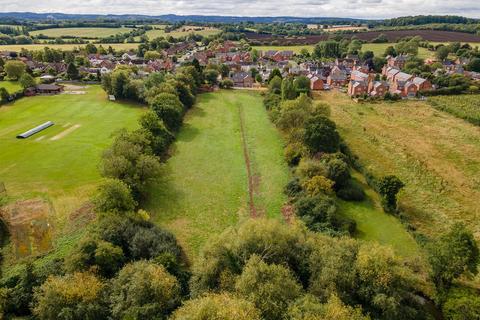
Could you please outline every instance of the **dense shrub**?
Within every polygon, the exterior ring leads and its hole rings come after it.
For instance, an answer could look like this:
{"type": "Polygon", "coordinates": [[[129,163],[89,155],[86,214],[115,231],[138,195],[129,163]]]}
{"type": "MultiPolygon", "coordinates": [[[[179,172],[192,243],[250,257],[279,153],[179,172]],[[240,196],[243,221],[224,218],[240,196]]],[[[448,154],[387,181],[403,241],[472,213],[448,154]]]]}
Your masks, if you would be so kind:
{"type": "Polygon", "coordinates": [[[297,282],[290,270],[280,265],[270,264],[263,262],[259,256],[253,255],[246,264],[241,274],[236,281],[235,287],[238,294],[245,299],[254,303],[257,308],[262,312],[263,319],[270,320],[280,319],[285,313],[289,304],[299,297],[302,292],[302,288],[297,282]]]}
{"type": "Polygon", "coordinates": [[[261,320],[260,313],[252,303],[225,293],[220,294],[211,294],[200,298],[187,301],[187,302],[172,315],[172,320],[202,320],[211,319],[234,320],[261,320]]]}
{"type": "Polygon", "coordinates": [[[338,197],[344,200],[351,201],[361,201],[365,200],[366,196],[366,195],[362,187],[357,183],[353,181],[350,181],[347,186],[344,187],[338,190],[336,193],[338,197]]]}
{"type": "Polygon", "coordinates": [[[128,186],[123,182],[119,180],[115,179],[110,179],[105,182],[99,186],[97,195],[96,195],[94,200],[95,208],[97,212],[110,212],[117,213],[133,211],[137,204],[133,198],[130,190],[128,186]]]}
{"type": "Polygon", "coordinates": [[[294,142],[290,143],[285,147],[284,152],[285,158],[287,162],[290,166],[294,166],[298,165],[303,156],[307,153],[307,151],[305,147],[302,143],[294,142]]]}
{"type": "Polygon", "coordinates": [[[107,319],[108,315],[108,307],[105,300],[105,285],[93,275],[89,273],[75,273],[61,277],[50,277],[35,293],[35,304],[33,310],[33,314],[41,320],[96,320],[107,319]]]}
{"type": "Polygon", "coordinates": [[[321,232],[334,233],[340,229],[340,222],[337,218],[337,207],[333,198],[323,194],[319,194],[315,196],[304,196],[298,199],[295,203],[296,214],[304,221],[308,228],[314,231],[321,232]]]}
{"type": "Polygon", "coordinates": [[[152,109],[165,124],[168,129],[172,131],[177,131],[180,127],[182,123],[183,113],[183,106],[181,102],[176,95],[169,93],[161,93],[154,98],[151,104],[152,109]]]}
{"type": "Polygon", "coordinates": [[[109,297],[112,314],[115,319],[165,319],[178,305],[180,301],[178,281],[161,266],[144,261],[139,261],[125,266],[118,274],[112,283],[111,293],[109,297]]]}
{"type": "Polygon", "coordinates": [[[480,319],[480,296],[478,292],[474,289],[458,288],[454,288],[449,291],[444,304],[442,308],[443,314],[446,320],[473,320],[480,319]]]}
{"type": "Polygon", "coordinates": [[[300,194],[303,190],[302,186],[298,177],[294,177],[296,178],[291,179],[284,188],[284,193],[289,197],[294,198],[300,194]]]}
{"type": "Polygon", "coordinates": [[[325,152],[330,153],[337,152],[339,148],[340,138],[338,132],[337,132],[335,123],[323,116],[315,116],[309,119],[308,119],[305,125],[304,143],[309,149],[310,153],[325,152]]]}
{"type": "Polygon", "coordinates": [[[174,141],[174,136],[166,127],[164,123],[158,116],[155,112],[149,111],[141,115],[139,122],[140,126],[149,133],[149,137],[150,145],[152,150],[155,155],[160,156],[166,153],[170,144],[174,141]]]}
{"type": "Polygon", "coordinates": [[[288,312],[288,316],[290,320],[326,320],[324,319],[333,320],[369,320],[370,318],[362,314],[361,308],[357,307],[353,308],[344,304],[337,296],[333,295],[328,299],[327,303],[322,304],[318,298],[312,295],[308,294],[300,298],[290,305],[288,312]]]}

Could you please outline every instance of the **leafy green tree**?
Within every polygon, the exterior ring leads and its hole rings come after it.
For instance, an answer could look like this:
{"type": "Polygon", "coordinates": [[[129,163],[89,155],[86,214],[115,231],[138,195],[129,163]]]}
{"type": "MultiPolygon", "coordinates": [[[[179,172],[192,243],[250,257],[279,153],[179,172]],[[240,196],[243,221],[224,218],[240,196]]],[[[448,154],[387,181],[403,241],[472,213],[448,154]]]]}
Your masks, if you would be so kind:
{"type": "Polygon", "coordinates": [[[139,120],[141,127],[151,134],[151,147],[154,153],[158,156],[165,154],[167,152],[168,148],[173,141],[174,137],[172,133],[166,128],[162,120],[158,116],[155,112],[150,110],[142,114],[139,120]]]}
{"type": "Polygon", "coordinates": [[[295,272],[296,278],[305,284],[308,280],[308,273],[306,262],[305,234],[298,226],[287,226],[277,221],[260,219],[246,221],[236,229],[230,229],[213,239],[203,248],[199,259],[193,268],[191,284],[191,294],[195,297],[211,291],[217,292],[223,290],[234,290],[234,276],[242,273],[243,268],[251,256],[256,255],[260,256],[265,263],[286,266],[295,272]]]}
{"type": "Polygon", "coordinates": [[[104,300],[105,285],[93,275],[89,273],[75,273],[60,277],[50,277],[40,287],[35,293],[35,302],[33,310],[33,314],[39,319],[44,320],[81,320],[108,319],[108,308],[104,300]]]}
{"type": "Polygon", "coordinates": [[[438,47],[435,53],[436,58],[441,61],[445,60],[448,56],[450,52],[448,48],[445,46],[442,46],[438,47]]]}
{"type": "Polygon", "coordinates": [[[295,90],[296,90],[298,95],[303,93],[309,95],[310,93],[310,79],[309,79],[305,76],[299,76],[294,80],[294,84],[295,90]]]}
{"type": "Polygon", "coordinates": [[[448,289],[456,279],[463,275],[476,275],[478,272],[478,265],[480,261],[479,253],[479,249],[471,231],[467,230],[465,226],[461,224],[454,224],[449,232],[432,243],[429,247],[429,259],[432,270],[432,278],[438,290],[448,289]]]}
{"type": "Polygon", "coordinates": [[[330,40],[326,41],[322,41],[318,43],[315,47],[313,52],[313,56],[317,59],[326,58],[336,58],[341,56],[341,53],[340,46],[339,42],[333,40],[330,40]]]}
{"type": "Polygon", "coordinates": [[[88,236],[80,242],[66,259],[65,264],[66,270],[70,272],[88,271],[92,268],[101,275],[108,278],[113,276],[123,265],[125,261],[125,257],[122,249],[121,248],[110,243],[102,240],[95,239],[89,236],[88,236]]]}
{"type": "Polygon", "coordinates": [[[393,46],[389,46],[385,49],[384,56],[397,56],[397,52],[393,46]]]}
{"type": "Polygon", "coordinates": [[[119,180],[115,179],[110,179],[100,185],[98,189],[98,193],[94,200],[95,208],[97,212],[103,212],[124,213],[129,212],[134,210],[137,204],[133,198],[129,187],[123,182],[119,180]]]}
{"type": "Polygon", "coordinates": [[[235,297],[226,293],[220,294],[211,294],[200,298],[187,301],[185,304],[174,313],[171,319],[174,320],[200,320],[211,319],[234,320],[260,320],[261,318],[259,312],[251,302],[235,297]]]}
{"type": "Polygon", "coordinates": [[[292,77],[288,77],[282,80],[281,90],[282,100],[294,100],[297,96],[297,92],[294,85],[294,82],[292,77]]]}
{"type": "Polygon", "coordinates": [[[5,88],[1,87],[0,90],[0,102],[3,103],[7,102],[10,96],[8,92],[5,88]]]}
{"type": "Polygon", "coordinates": [[[25,73],[20,77],[19,82],[23,89],[28,89],[26,88],[34,87],[36,84],[35,80],[30,74],[26,73],[25,73]]]}
{"type": "Polygon", "coordinates": [[[168,129],[175,132],[179,129],[182,123],[183,113],[183,106],[181,102],[176,95],[168,93],[161,93],[154,98],[151,105],[152,109],[164,123],[168,129]]]}
{"type": "Polygon", "coordinates": [[[263,318],[267,320],[274,320],[282,318],[286,311],[289,304],[299,297],[302,292],[302,288],[299,283],[295,280],[294,275],[286,268],[282,266],[273,264],[270,265],[262,261],[259,256],[254,255],[249,259],[235,285],[236,291],[239,295],[249,301],[253,302],[257,308],[261,311],[263,318]]]}
{"type": "Polygon", "coordinates": [[[340,137],[336,129],[335,123],[329,119],[321,115],[319,115],[312,117],[306,121],[305,127],[305,131],[304,135],[303,140],[305,144],[309,149],[311,153],[323,152],[332,153],[338,151],[340,142],[340,137]]]}
{"type": "Polygon", "coordinates": [[[282,88],[282,78],[278,76],[276,76],[269,80],[269,91],[274,94],[281,94],[282,88]]]}
{"type": "Polygon", "coordinates": [[[129,132],[123,130],[118,132],[111,147],[104,152],[101,167],[101,172],[104,177],[118,179],[122,181],[131,189],[135,199],[141,198],[148,190],[149,185],[160,178],[160,164],[158,158],[152,155],[152,151],[150,147],[151,143],[146,134],[140,130],[129,132]]]}
{"type": "Polygon", "coordinates": [[[25,73],[26,69],[26,65],[22,62],[17,60],[10,60],[5,63],[4,67],[7,77],[13,80],[17,80],[21,78],[21,76],[25,73]]]}
{"type": "Polygon", "coordinates": [[[156,51],[148,51],[144,53],[144,59],[147,60],[156,60],[161,58],[162,57],[160,53],[156,51]]]}
{"type": "Polygon", "coordinates": [[[164,267],[145,261],[139,261],[127,265],[118,273],[117,277],[113,280],[110,297],[111,312],[115,319],[165,319],[178,305],[180,301],[179,290],[179,285],[177,279],[168,273],[164,267]]]}
{"type": "Polygon", "coordinates": [[[205,80],[208,84],[214,85],[218,83],[218,77],[219,73],[217,70],[213,69],[207,69],[203,71],[203,75],[205,80]]]}
{"type": "Polygon", "coordinates": [[[281,79],[282,79],[282,75],[281,71],[277,68],[274,68],[270,74],[268,80],[269,84],[270,82],[273,78],[278,77],[281,79]]]}
{"type": "Polygon", "coordinates": [[[468,65],[468,69],[471,71],[478,72],[480,72],[480,58],[472,58],[468,65]]]}
{"type": "Polygon", "coordinates": [[[385,212],[394,213],[397,209],[397,195],[400,190],[405,186],[403,182],[397,177],[393,175],[389,175],[382,178],[377,182],[377,188],[382,198],[382,205],[385,212]]]}
{"type": "Polygon", "coordinates": [[[129,76],[127,71],[125,70],[119,69],[112,72],[111,77],[111,92],[115,97],[120,99],[125,98],[126,98],[125,89],[129,81],[129,76]]]}
{"type": "Polygon", "coordinates": [[[67,75],[68,79],[73,80],[75,80],[79,78],[79,72],[77,68],[73,62],[72,62],[68,64],[67,69],[67,75]]]}
{"type": "Polygon", "coordinates": [[[307,294],[297,300],[290,306],[288,311],[289,319],[294,320],[369,320],[370,318],[362,314],[362,311],[360,307],[353,308],[344,304],[337,296],[333,295],[328,299],[327,303],[323,304],[315,296],[307,294]]]}

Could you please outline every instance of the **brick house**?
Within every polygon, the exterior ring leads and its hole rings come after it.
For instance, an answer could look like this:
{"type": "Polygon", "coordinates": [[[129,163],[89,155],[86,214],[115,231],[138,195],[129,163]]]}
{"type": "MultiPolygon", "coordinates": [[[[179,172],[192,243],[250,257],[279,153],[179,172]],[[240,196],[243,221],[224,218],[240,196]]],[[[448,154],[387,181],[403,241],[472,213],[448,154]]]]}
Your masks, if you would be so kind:
{"type": "Polygon", "coordinates": [[[363,95],[367,93],[368,89],[368,87],[367,82],[363,81],[359,81],[351,80],[349,83],[347,92],[349,96],[354,97],[363,95]]]}
{"type": "Polygon", "coordinates": [[[233,74],[231,78],[233,82],[235,87],[252,87],[253,85],[254,80],[249,73],[245,72],[237,72],[233,74]]]}
{"type": "Polygon", "coordinates": [[[395,57],[391,56],[388,56],[386,57],[387,61],[387,65],[390,67],[392,67],[400,69],[404,68],[405,65],[408,57],[407,55],[399,55],[395,57]]]}
{"type": "Polygon", "coordinates": [[[324,90],[324,81],[318,76],[314,76],[310,78],[310,86],[311,90],[315,91],[324,90]]]}
{"type": "Polygon", "coordinates": [[[334,66],[331,70],[330,74],[327,78],[327,84],[334,87],[338,87],[346,85],[348,81],[347,78],[347,73],[343,70],[338,67],[339,66],[334,66]]]}
{"type": "Polygon", "coordinates": [[[389,91],[389,87],[390,87],[389,83],[385,81],[373,81],[369,83],[368,90],[370,96],[377,97],[382,97],[389,91]]]}

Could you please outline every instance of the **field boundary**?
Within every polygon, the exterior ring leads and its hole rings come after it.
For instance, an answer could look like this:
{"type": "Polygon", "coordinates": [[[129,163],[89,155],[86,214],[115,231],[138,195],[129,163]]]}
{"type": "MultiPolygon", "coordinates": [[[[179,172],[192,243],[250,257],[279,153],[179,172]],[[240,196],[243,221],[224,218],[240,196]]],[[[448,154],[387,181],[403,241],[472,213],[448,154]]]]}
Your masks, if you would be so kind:
{"type": "Polygon", "coordinates": [[[240,104],[238,104],[239,115],[240,127],[241,134],[242,146],[247,173],[248,187],[249,207],[250,213],[252,217],[258,217],[258,213],[255,205],[254,198],[254,177],[252,173],[251,162],[248,150],[246,135],[245,122],[243,110],[243,106],[240,104]]]}

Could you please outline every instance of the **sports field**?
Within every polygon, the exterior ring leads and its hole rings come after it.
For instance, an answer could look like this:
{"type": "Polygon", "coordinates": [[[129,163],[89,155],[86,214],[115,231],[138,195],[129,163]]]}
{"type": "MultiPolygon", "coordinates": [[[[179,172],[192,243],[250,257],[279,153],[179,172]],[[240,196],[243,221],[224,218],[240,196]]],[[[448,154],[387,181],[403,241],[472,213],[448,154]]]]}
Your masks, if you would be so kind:
{"type": "Polygon", "coordinates": [[[447,113],[433,108],[425,102],[407,101],[392,103],[356,104],[344,94],[337,92],[329,92],[321,95],[321,99],[329,102],[332,108],[332,118],[336,122],[342,136],[355,154],[359,156],[361,163],[377,177],[390,174],[397,175],[406,185],[399,195],[400,208],[404,211],[409,222],[421,233],[428,236],[435,236],[445,232],[453,222],[464,222],[471,228],[477,238],[480,239],[480,227],[478,223],[480,212],[478,201],[480,197],[480,132],[477,127],[447,113]]]}
{"type": "Polygon", "coordinates": [[[289,169],[284,161],[282,140],[276,128],[271,124],[258,93],[243,91],[222,91],[215,93],[201,94],[197,104],[188,115],[174,147],[173,155],[168,161],[165,169],[166,179],[154,190],[147,208],[155,221],[173,231],[190,256],[195,258],[199,249],[211,235],[217,234],[241,220],[250,216],[267,216],[273,218],[282,218],[281,207],[287,199],[283,193],[283,188],[289,180],[289,169]]]}
{"type": "Polygon", "coordinates": [[[16,213],[12,223],[17,225],[16,233],[13,238],[12,253],[8,258],[34,254],[50,249],[50,245],[59,249],[56,240],[75,228],[75,215],[92,193],[101,179],[98,166],[102,151],[110,144],[112,132],[123,127],[132,128],[137,127],[137,119],[143,108],[129,103],[111,102],[99,86],[91,86],[84,88],[76,88],[76,92],[85,92],[85,94],[64,94],[53,96],[40,96],[23,98],[12,104],[0,107],[0,181],[4,183],[12,206],[18,201],[35,200],[32,202],[22,203],[13,209],[16,213]],[[16,139],[16,135],[47,121],[53,121],[55,125],[27,139],[16,139]],[[37,226],[42,226],[53,242],[49,244],[42,243],[44,237],[38,234],[37,226]],[[29,211],[36,213],[30,217],[29,211]],[[24,209],[26,216],[21,216],[24,209]]]}
{"type": "Polygon", "coordinates": [[[107,37],[118,34],[130,32],[133,28],[111,28],[82,27],[78,28],[55,28],[39,30],[28,32],[32,36],[37,36],[41,34],[48,37],[52,38],[65,37],[72,37],[89,38],[91,39],[107,37]]]}

